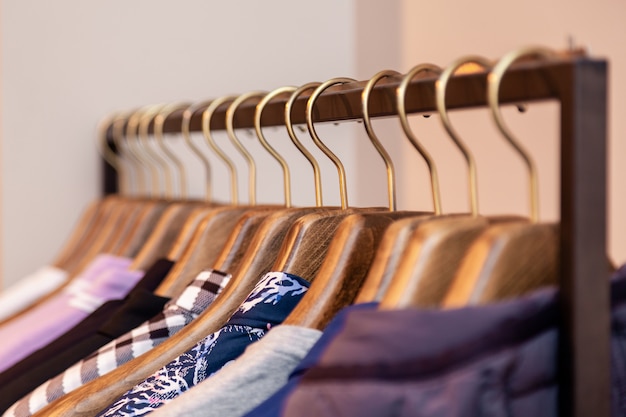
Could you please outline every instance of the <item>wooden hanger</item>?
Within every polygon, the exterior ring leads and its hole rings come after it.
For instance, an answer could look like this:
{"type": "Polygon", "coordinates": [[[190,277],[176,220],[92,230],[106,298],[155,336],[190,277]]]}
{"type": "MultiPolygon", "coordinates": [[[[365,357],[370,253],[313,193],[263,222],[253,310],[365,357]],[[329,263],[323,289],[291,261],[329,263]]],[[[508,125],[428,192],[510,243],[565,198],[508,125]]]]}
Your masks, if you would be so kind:
{"type": "MultiPolygon", "coordinates": [[[[77,226],[61,251],[53,265],[66,271],[70,278],[61,286],[54,291],[41,298],[35,303],[2,320],[0,324],[13,320],[33,308],[47,301],[61,292],[78,274],[82,268],[86,259],[91,257],[90,249],[104,244],[115,226],[130,212],[129,208],[134,206],[129,203],[129,199],[118,196],[109,196],[90,205],[79,221],[77,226]]],[[[113,123],[118,123],[122,120],[122,116],[118,116],[109,118],[100,124],[98,138],[102,141],[106,140],[106,131],[113,123]]],[[[119,168],[118,161],[103,152],[104,157],[112,160],[112,165],[119,168]]]]}
{"type": "MultiPolygon", "coordinates": [[[[191,140],[189,127],[191,118],[195,112],[204,110],[206,104],[191,105],[187,103],[178,103],[164,106],[154,118],[154,137],[164,153],[173,165],[178,168],[180,183],[179,187],[180,199],[174,200],[172,176],[166,161],[163,167],[165,174],[165,190],[166,198],[176,202],[170,204],[159,218],[159,222],[151,233],[148,239],[143,239],[139,233],[136,238],[137,242],[144,242],[131,267],[133,269],[145,270],[158,259],[169,255],[171,260],[177,260],[182,252],[181,247],[185,247],[191,238],[193,231],[197,229],[200,222],[200,216],[205,216],[215,205],[211,200],[211,171],[209,161],[191,140]],[[205,200],[193,200],[187,199],[186,184],[186,175],[184,166],[165,144],[163,137],[163,128],[168,116],[183,111],[181,126],[181,132],[188,147],[199,158],[205,169],[206,175],[205,200]]],[[[148,127],[145,123],[142,130],[143,139],[147,137],[148,127]]]]}
{"type": "Polygon", "coordinates": [[[85,244],[91,240],[96,232],[98,227],[110,213],[112,208],[113,202],[118,196],[109,196],[91,203],[83,213],[81,217],[72,230],[70,235],[52,263],[53,266],[63,270],[68,270],[67,265],[70,261],[71,257],[81,249],[85,244]]]}
{"type": "MultiPolygon", "coordinates": [[[[146,218],[154,224],[158,217],[149,215],[155,210],[162,211],[164,202],[151,199],[134,198],[132,199],[118,199],[117,209],[111,215],[93,241],[80,256],[76,256],[73,265],[74,270],[78,272],[83,270],[95,256],[101,253],[110,253],[121,245],[125,245],[127,241],[133,237],[133,233],[139,229],[138,224],[146,218]]],[[[145,109],[133,113],[126,124],[126,138],[135,138],[142,113],[145,109]]],[[[132,139],[127,142],[129,153],[140,162],[142,156],[131,148],[132,139]]],[[[114,138],[120,149],[122,127],[118,127],[114,132],[114,138]]],[[[158,187],[158,181],[153,181],[153,193],[158,187]]]]}
{"type": "Polygon", "coordinates": [[[369,115],[369,99],[371,91],[379,80],[398,75],[396,71],[381,71],[373,76],[364,88],[361,101],[364,124],[367,135],[386,165],[388,192],[388,211],[370,211],[358,210],[359,214],[352,214],[343,219],[334,236],[327,254],[307,293],[283,323],[288,324],[322,329],[338,310],[351,303],[362,284],[381,240],[383,233],[392,222],[407,216],[416,216],[414,212],[396,212],[395,171],[391,159],[374,132],[369,115]]]}
{"type": "Polygon", "coordinates": [[[531,48],[515,51],[504,56],[492,70],[488,79],[488,102],[495,121],[502,134],[522,158],[526,165],[529,174],[531,213],[530,223],[516,222],[491,225],[471,246],[458,270],[453,283],[444,300],[444,307],[451,307],[495,301],[504,297],[518,296],[539,285],[556,284],[558,275],[558,225],[538,223],[538,194],[536,170],[533,161],[504,123],[499,106],[499,90],[502,79],[510,65],[520,58],[530,55],[538,55],[548,59],[554,56],[554,52],[544,49],[531,48]]]}
{"type": "Polygon", "coordinates": [[[363,283],[382,239],[384,232],[396,219],[406,215],[413,216],[411,212],[394,212],[362,213],[347,215],[338,227],[309,290],[283,323],[290,325],[302,326],[322,330],[340,309],[352,303],[363,283]]]}
{"type": "MultiPolygon", "coordinates": [[[[55,267],[62,269],[71,273],[72,266],[84,251],[89,247],[106,221],[115,209],[121,198],[116,195],[112,195],[91,203],[82,216],[53,263],[55,267]]],[[[123,119],[123,115],[115,114],[104,119],[99,123],[98,130],[98,148],[101,154],[118,173],[122,178],[120,163],[117,157],[107,145],[107,131],[116,123],[123,119]]]]}
{"type": "MultiPolygon", "coordinates": [[[[268,272],[281,248],[283,240],[287,234],[290,224],[302,216],[302,209],[287,209],[271,213],[266,220],[262,222],[244,254],[239,270],[215,301],[205,312],[176,334],[152,350],[112,371],[60,398],[35,414],[42,416],[92,416],[99,412],[126,391],[146,378],[152,373],[192,347],[205,336],[219,330],[250,292],[261,277],[263,272],[268,272]]],[[[304,210],[319,210],[317,207],[304,210]]]]}
{"type": "MultiPolygon", "coordinates": [[[[272,213],[262,222],[241,259],[237,271],[220,296],[203,314],[175,335],[156,348],[110,373],[94,381],[63,397],[39,412],[51,415],[75,415],[73,409],[89,409],[89,413],[99,411],[124,392],[179,355],[190,348],[205,336],[218,330],[235,311],[264,273],[269,272],[274,267],[282,266],[303,274],[313,273],[312,267],[304,267],[304,256],[317,268],[321,262],[312,262],[310,253],[305,252],[310,248],[315,248],[320,256],[324,255],[332,236],[329,232],[335,230],[341,219],[351,211],[314,207],[302,209],[285,209],[272,213]]],[[[240,252],[238,248],[226,248],[227,254],[220,256],[220,260],[229,259],[233,251],[240,252]]],[[[229,239],[229,243],[240,243],[236,236],[229,239]]],[[[342,202],[347,202],[347,198],[343,198],[342,202]]],[[[220,268],[225,264],[215,265],[220,268]]]]}
{"type": "MultiPolygon", "coordinates": [[[[252,95],[248,94],[243,100],[236,96],[224,96],[203,104],[207,108],[203,109],[203,132],[206,140],[210,147],[221,160],[226,164],[230,171],[231,181],[231,201],[233,205],[229,207],[224,206],[210,210],[195,229],[194,234],[187,245],[179,260],[156,291],[157,294],[171,296],[180,293],[200,271],[213,265],[224,249],[232,235],[243,231],[250,232],[252,223],[248,220],[250,216],[260,219],[267,215],[268,210],[275,210],[279,207],[237,206],[237,172],[234,164],[216,143],[212,136],[210,125],[214,113],[220,106],[227,105],[232,111],[227,117],[234,118],[234,112],[239,104],[252,95]],[[241,221],[244,226],[238,226],[241,221]]],[[[238,141],[234,133],[232,121],[229,126],[229,134],[231,140],[238,141]]],[[[255,201],[255,187],[251,184],[251,200],[255,201]]],[[[241,247],[249,241],[237,241],[241,247]]],[[[240,151],[244,148],[244,153],[249,155],[243,146],[239,144],[240,151]]],[[[251,181],[255,181],[255,175],[250,174],[251,181]]],[[[190,121],[191,115],[188,111],[186,115],[190,121]]],[[[255,167],[253,159],[249,166],[255,167]]],[[[176,245],[177,250],[181,245],[176,245]]]]}
{"type": "MultiPolygon", "coordinates": [[[[443,125],[448,134],[465,159],[468,170],[468,182],[470,215],[457,214],[418,219],[412,224],[409,222],[405,225],[411,229],[402,236],[406,240],[399,261],[386,264],[380,270],[389,271],[390,266],[396,269],[386,275],[388,281],[392,275],[393,279],[391,284],[384,283],[387,288],[381,299],[380,308],[400,308],[412,306],[430,307],[437,306],[445,296],[460,261],[472,242],[488,225],[488,219],[478,216],[478,207],[476,177],[476,168],[473,156],[453,128],[448,117],[445,98],[447,85],[450,78],[458,69],[477,60],[484,65],[486,60],[474,57],[459,59],[443,71],[429,66],[422,67],[439,73],[439,78],[436,84],[436,105],[443,125]]],[[[409,73],[398,88],[397,96],[400,119],[407,136],[414,139],[404,111],[405,89],[413,76],[409,73]]],[[[415,75],[422,68],[418,66],[411,72],[415,75]]],[[[433,190],[437,189],[434,182],[433,190]]]]}
{"type": "MultiPolygon", "coordinates": [[[[120,196],[109,196],[98,202],[97,216],[89,224],[88,228],[76,233],[81,239],[72,238],[60,258],[55,264],[68,272],[73,277],[79,272],[80,264],[88,255],[89,249],[96,245],[101,245],[107,241],[102,239],[102,234],[111,230],[110,228],[117,223],[125,208],[129,208],[128,199],[120,196]]],[[[111,128],[121,135],[121,126],[125,119],[124,115],[119,114],[106,120],[100,124],[98,137],[100,146],[98,147],[102,156],[119,172],[120,178],[127,179],[123,172],[122,165],[117,157],[106,144],[106,131],[111,128]]],[[[80,222],[78,229],[82,229],[84,223],[80,222]]]]}

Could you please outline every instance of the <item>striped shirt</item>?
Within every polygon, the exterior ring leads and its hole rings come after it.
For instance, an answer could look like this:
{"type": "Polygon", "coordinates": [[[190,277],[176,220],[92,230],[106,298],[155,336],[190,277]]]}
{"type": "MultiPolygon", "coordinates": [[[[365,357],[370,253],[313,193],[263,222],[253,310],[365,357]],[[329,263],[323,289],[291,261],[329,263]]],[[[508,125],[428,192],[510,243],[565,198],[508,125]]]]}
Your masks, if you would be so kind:
{"type": "Polygon", "coordinates": [[[30,416],[53,401],[83,385],[109,372],[155,347],[180,330],[204,311],[216,298],[231,278],[231,275],[215,270],[208,270],[200,273],[179,297],[167,303],[162,313],[133,330],[109,343],[69,368],[61,374],[49,380],[24,397],[12,406],[4,413],[2,417],[21,417],[30,416]]]}

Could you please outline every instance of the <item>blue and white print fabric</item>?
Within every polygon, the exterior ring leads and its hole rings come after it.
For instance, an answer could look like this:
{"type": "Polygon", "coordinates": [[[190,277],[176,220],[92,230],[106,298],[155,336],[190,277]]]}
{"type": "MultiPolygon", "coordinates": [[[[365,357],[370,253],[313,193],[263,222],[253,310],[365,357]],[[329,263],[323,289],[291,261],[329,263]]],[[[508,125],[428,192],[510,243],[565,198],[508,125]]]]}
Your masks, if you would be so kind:
{"type": "Polygon", "coordinates": [[[263,277],[229,320],[220,330],[206,337],[192,348],[159,370],[147,379],[130,390],[117,400],[107,409],[101,412],[98,416],[139,416],[144,415],[165,404],[218,371],[227,363],[241,355],[247,346],[263,337],[270,328],[281,323],[297,304],[309,287],[309,282],[294,275],[282,272],[270,272],[263,277]]]}

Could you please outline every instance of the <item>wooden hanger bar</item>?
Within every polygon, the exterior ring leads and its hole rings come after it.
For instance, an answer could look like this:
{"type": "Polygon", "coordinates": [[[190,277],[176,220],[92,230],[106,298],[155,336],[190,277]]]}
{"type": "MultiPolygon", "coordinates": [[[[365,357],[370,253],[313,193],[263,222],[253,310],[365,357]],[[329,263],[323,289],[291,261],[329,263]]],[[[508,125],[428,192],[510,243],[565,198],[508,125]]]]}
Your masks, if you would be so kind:
{"type": "MultiPolygon", "coordinates": [[[[507,73],[501,92],[501,103],[527,102],[559,97],[558,78],[572,63],[571,59],[548,62],[532,61],[519,63],[507,73]]],[[[317,101],[314,122],[332,122],[361,119],[361,93],[368,80],[328,88],[317,101]]],[[[446,101],[448,108],[453,109],[482,106],[486,105],[486,86],[487,72],[481,72],[456,76],[450,81],[446,101]]],[[[407,113],[420,113],[435,112],[435,89],[436,75],[425,72],[412,81],[407,93],[407,113]]],[[[370,113],[371,117],[387,117],[396,115],[395,92],[401,81],[387,79],[379,83],[374,89],[371,96],[370,113]]],[[[282,97],[274,100],[265,107],[261,121],[263,126],[271,126],[284,125],[284,107],[289,97],[282,97]]],[[[245,102],[237,109],[234,120],[234,128],[253,128],[254,111],[258,100],[250,100],[245,102]]],[[[310,94],[304,93],[298,98],[293,107],[292,118],[294,124],[305,124],[305,107],[310,94]]],[[[178,111],[169,116],[164,125],[164,132],[181,132],[182,111],[178,111]]],[[[216,110],[211,123],[211,130],[224,130],[227,103],[216,110]]],[[[190,131],[201,131],[202,108],[191,117],[190,131]]]]}
{"type": "MultiPolygon", "coordinates": [[[[606,237],[606,173],[607,61],[575,56],[554,61],[529,60],[517,64],[505,75],[500,94],[500,103],[525,103],[533,101],[555,99],[561,103],[561,172],[560,297],[563,321],[560,336],[560,410],[562,416],[607,416],[611,415],[610,364],[610,313],[606,237]]],[[[314,120],[319,123],[361,119],[361,94],[366,81],[330,88],[317,101],[314,120]]],[[[456,109],[486,106],[486,72],[478,72],[454,77],[450,82],[446,98],[449,109],[456,109]]],[[[407,94],[407,111],[411,113],[435,112],[435,75],[413,79],[407,94]]],[[[370,117],[388,117],[396,114],[394,94],[400,80],[388,80],[379,84],[371,93],[370,117]]],[[[262,122],[264,126],[283,125],[285,98],[277,99],[265,107],[262,122]]],[[[255,102],[248,102],[238,108],[234,125],[238,128],[252,128],[255,102]]],[[[308,95],[298,99],[293,108],[293,123],[305,123],[304,115],[308,95]]],[[[164,125],[165,132],[180,131],[181,114],[173,114],[164,125]]],[[[225,108],[219,108],[212,120],[211,129],[224,129],[225,108]]],[[[117,192],[117,182],[114,171],[105,175],[105,193],[117,192]]],[[[200,131],[201,110],[191,120],[191,131],[200,131]]]]}

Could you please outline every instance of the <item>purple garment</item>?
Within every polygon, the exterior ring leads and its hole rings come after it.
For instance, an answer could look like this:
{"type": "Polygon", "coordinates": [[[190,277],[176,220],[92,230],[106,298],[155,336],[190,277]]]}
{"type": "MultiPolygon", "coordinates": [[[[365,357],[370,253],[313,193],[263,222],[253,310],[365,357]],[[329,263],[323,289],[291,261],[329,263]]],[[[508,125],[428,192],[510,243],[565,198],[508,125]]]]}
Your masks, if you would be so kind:
{"type": "Polygon", "coordinates": [[[46,301],[0,327],[0,373],[33,352],[43,347],[70,329],[86,317],[103,303],[109,300],[123,298],[132,289],[142,276],[143,272],[126,270],[133,260],[109,255],[98,255],[80,275],[73,279],[71,284],[58,294],[46,301]]]}
{"type": "MultiPolygon", "coordinates": [[[[557,364],[559,313],[556,290],[552,288],[538,291],[528,296],[492,305],[445,310],[356,311],[348,317],[344,330],[331,343],[318,364],[310,369],[285,403],[282,415],[304,417],[308,416],[359,417],[390,415],[401,417],[418,416],[422,417],[493,416],[558,416],[558,379],[557,364]]],[[[625,399],[626,319],[626,268],[622,268],[611,282],[612,308],[612,363],[613,415],[626,415],[625,399]]]]}

